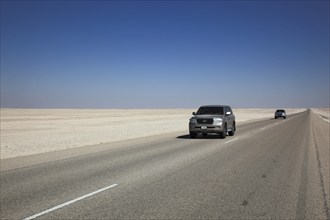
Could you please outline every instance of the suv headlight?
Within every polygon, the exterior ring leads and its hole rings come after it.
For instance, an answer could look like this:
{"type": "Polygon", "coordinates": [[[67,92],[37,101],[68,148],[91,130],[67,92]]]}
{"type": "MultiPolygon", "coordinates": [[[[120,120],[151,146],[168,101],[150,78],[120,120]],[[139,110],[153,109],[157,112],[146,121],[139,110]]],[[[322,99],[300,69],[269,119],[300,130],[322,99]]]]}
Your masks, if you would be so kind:
{"type": "Polygon", "coordinates": [[[213,124],[217,124],[221,125],[223,121],[223,119],[221,118],[213,118],[213,124]]]}
{"type": "Polygon", "coordinates": [[[193,124],[197,124],[197,119],[195,118],[190,118],[190,123],[193,124]]]}

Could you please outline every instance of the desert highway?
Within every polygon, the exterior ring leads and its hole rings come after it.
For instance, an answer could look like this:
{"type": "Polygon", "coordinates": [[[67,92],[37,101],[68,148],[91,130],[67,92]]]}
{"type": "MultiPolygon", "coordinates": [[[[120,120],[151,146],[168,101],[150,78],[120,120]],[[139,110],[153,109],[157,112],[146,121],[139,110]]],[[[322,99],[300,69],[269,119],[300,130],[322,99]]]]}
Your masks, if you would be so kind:
{"type": "MultiPolygon", "coordinates": [[[[330,219],[329,160],[329,123],[309,110],[301,113],[290,115],[284,120],[270,118],[238,125],[237,131],[234,136],[221,139],[216,136],[200,137],[196,139],[190,139],[186,132],[158,136],[138,142],[130,141],[120,146],[107,149],[106,145],[100,150],[59,159],[54,158],[49,161],[41,160],[46,157],[51,158],[51,153],[39,155],[40,163],[35,162],[17,167],[12,164],[22,164],[21,160],[29,161],[27,158],[17,158],[1,161],[1,219],[216,219],[330,219]]],[[[38,156],[34,156],[32,161],[38,161],[38,156]]]]}

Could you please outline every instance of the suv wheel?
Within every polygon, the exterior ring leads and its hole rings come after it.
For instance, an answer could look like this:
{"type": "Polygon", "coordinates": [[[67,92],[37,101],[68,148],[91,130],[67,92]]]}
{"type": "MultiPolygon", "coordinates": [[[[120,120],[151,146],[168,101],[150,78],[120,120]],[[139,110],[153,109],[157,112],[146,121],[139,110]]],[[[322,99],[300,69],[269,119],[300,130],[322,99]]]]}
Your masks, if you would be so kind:
{"type": "Polygon", "coordinates": [[[227,135],[227,125],[225,124],[223,132],[220,133],[220,138],[225,139],[227,135]]]}
{"type": "Polygon", "coordinates": [[[236,129],[235,122],[232,127],[232,130],[228,132],[229,137],[230,136],[234,136],[236,129]]]}
{"type": "Polygon", "coordinates": [[[197,133],[193,132],[190,132],[190,137],[192,138],[196,138],[197,137],[197,133]]]}

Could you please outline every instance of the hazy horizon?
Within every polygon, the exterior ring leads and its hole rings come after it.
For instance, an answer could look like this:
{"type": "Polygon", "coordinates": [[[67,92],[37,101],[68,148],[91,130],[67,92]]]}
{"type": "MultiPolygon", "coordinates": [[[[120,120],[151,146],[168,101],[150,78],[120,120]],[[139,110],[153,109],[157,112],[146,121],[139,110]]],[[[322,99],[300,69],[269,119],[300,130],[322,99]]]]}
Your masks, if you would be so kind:
{"type": "MultiPolygon", "coordinates": [[[[154,110],[152,109],[159,110],[157,109],[162,110],[170,109],[168,110],[179,109],[196,109],[196,110],[201,106],[195,106],[197,107],[192,107],[178,108],[174,107],[170,108],[151,108],[153,107],[147,108],[35,108],[15,107],[1,107],[0,109],[19,109],[36,110],[40,109],[41,110],[154,110]]],[[[282,109],[330,109],[329,107],[283,107],[267,107],[269,108],[261,107],[238,107],[232,106],[233,109],[259,109],[275,109],[273,110],[282,109]]]]}
{"type": "Polygon", "coordinates": [[[329,49],[329,1],[8,1],[1,1],[1,108],[84,109],[104,109],[197,108],[201,105],[210,104],[227,104],[235,108],[330,108],[329,49]]]}

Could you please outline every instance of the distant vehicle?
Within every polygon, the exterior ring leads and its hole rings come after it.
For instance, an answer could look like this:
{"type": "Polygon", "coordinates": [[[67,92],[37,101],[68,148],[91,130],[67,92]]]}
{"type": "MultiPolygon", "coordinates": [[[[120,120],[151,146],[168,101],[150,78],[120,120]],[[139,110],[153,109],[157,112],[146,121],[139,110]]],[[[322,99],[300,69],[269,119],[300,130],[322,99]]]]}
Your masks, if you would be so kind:
{"type": "Polygon", "coordinates": [[[191,138],[196,138],[199,133],[206,137],[209,133],[215,133],[220,135],[220,137],[224,139],[227,135],[232,136],[235,134],[236,128],[235,116],[230,106],[224,105],[205,105],[207,106],[202,106],[198,109],[197,113],[193,112],[192,114],[194,115],[189,122],[189,133],[191,138]]]}
{"type": "Polygon", "coordinates": [[[276,119],[280,117],[283,117],[281,118],[286,119],[286,114],[285,110],[281,109],[277,109],[279,110],[276,110],[275,115],[275,119],[276,119]]]}

